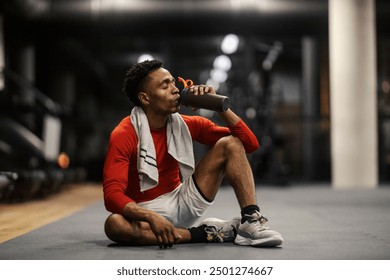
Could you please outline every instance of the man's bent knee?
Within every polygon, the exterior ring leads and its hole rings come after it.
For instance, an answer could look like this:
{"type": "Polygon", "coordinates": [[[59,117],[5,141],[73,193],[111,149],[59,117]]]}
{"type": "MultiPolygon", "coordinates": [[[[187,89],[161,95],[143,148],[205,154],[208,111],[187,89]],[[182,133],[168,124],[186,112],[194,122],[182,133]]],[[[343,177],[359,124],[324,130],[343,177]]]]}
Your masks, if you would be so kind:
{"type": "Polygon", "coordinates": [[[106,220],[105,222],[104,229],[106,236],[111,240],[115,242],[118,242],[119,240],[118,235],[119,237],[120,225],[119,219],[121,218],[119,214],[111,214],[106,220]]]}
{"type": "Polygon", "coordinates": [[[132,232],[130,223],[121,215],[119,214],[112,214],[106,219],[105,223],[104,228],[106,236],[111,240],[117,243],[127,243],[127,244],[135,242],[136,238],[131,232],[132,232]]]}
{"type": "Polygon", "coordinates": [[[224,149],[225,153],[236,152],[241,152],[245,153],[245,150],[243,145],[241,141],[237,137],[231,135],[224,137],[223,137],[216,142],[215,146],[221,147],[224,149]]]}

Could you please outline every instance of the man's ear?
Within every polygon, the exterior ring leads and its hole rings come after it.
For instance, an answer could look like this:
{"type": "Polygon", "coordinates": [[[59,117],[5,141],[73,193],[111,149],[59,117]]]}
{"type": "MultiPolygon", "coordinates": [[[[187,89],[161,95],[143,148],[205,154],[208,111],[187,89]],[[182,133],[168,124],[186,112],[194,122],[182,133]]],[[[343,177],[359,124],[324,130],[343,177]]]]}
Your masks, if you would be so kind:
{"type": "Polygon", "coordinates": [[[149,103],[149,97],[147,93],[143,92],[139,92],[138,95],[139,101],[140,99],[141,104],[148,105],[149,103]]]}

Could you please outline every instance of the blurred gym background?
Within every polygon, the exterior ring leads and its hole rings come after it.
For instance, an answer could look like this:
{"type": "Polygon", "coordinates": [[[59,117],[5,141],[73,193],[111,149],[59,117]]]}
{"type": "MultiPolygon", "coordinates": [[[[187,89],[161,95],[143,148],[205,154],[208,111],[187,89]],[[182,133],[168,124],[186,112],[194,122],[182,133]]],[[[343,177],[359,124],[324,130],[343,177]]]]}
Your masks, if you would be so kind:
{"type": "MultiPolygon", "coordinates": [[[[116,124],[131,111],[131,105],[121,90],[125,74],[132,64],[145,59],[154,58],[162,60],[174,77],[180,76],[198,83],[213,84],[220,94],[229,96],[233,110],[244,119],[260,140],[261,148],[249,157],[257,183],[279,187],[297,183],[303,184],[332,183],[330,50],[329,29],[329,4],[327,0],[127,0],[7,0],[0,3],[0,202],[21,201],[44,196],[57,192],[68,184],[79,182],[101,182],[103,163],[110,133],[116,124]]],[[[374,2],[375,51],[376,103],[376,162],[377,184],[388,183],[390,176],[390,1],[378,0],[374,2]]],[[[218,118],[209,111],[200,110],[195,113],[203,115],[218,123],[218,118]]],[[[196,152],[198,157],[206,148],[197,145],[196,152]]],[[[368,1],[353,1],[357,7],[368,1]]],[[[194,113],[182,107],[182,113],[190,114],[194,113]]],[[[366,20],[363,12],[361,20],[366,20]]]]}

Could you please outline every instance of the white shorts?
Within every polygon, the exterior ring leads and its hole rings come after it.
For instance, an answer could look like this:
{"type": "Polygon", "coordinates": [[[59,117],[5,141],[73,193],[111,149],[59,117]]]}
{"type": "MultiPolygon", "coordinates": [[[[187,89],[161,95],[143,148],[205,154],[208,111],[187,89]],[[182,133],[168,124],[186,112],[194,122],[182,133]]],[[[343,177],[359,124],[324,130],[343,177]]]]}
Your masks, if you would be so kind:
{"type": "Polygon", "coordinates": [[[199,191],[195,184],[192,177],[190,177],[177,187],[176,189],[169,193],[160,196],[154,199],[154,200],[138,203],[141,207],[157,212],[170,221],[177,227],[189,227],[194,225],[205,213],[208,207],[214,203],[206,200],[199,191]]]}

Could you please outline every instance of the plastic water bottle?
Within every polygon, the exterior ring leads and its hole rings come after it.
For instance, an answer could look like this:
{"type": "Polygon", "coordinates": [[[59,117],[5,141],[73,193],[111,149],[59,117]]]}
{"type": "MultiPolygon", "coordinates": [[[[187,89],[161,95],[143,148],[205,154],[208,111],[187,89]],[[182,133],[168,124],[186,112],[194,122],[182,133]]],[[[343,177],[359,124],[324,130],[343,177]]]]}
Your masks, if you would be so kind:
{"type": "Polygon", "coordinates": [[[224,112],[229,109],[230,101],[228,97],[216,94],[208,94],[206,93],[202,95],[199,94],[195,96],[193,92],[190,92],[189,88],[184,88],[180,93],[180,103],[187,107],[201,108],[220,112],[224,112]]]}

